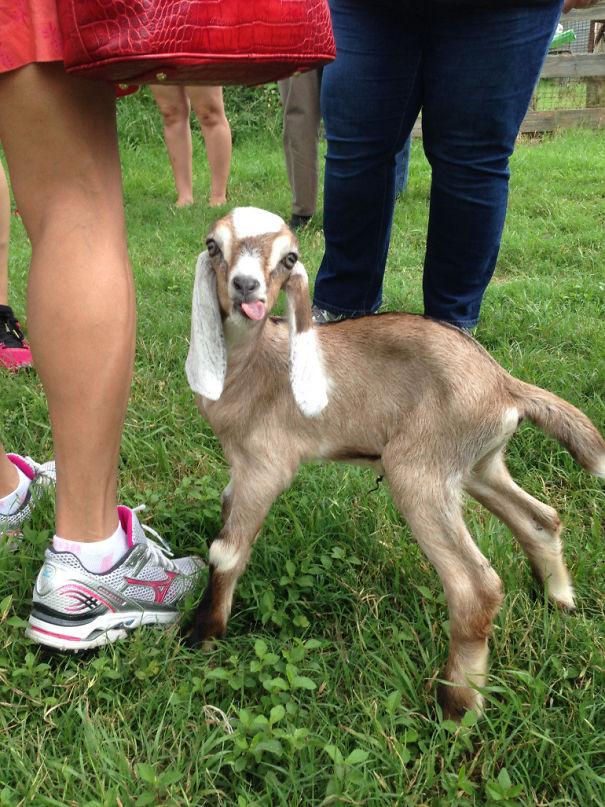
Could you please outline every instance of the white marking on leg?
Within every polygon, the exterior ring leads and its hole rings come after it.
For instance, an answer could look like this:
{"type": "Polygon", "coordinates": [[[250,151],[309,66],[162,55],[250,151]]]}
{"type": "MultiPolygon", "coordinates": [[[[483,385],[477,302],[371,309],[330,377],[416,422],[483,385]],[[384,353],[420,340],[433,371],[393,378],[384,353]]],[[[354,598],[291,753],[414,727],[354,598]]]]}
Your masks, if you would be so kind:
{"type": "Polygon", "coordinates": [[[216,539],[211,545],[209,553],[209,560],[218,572],[223,573],[230,571],[237,565],[239,558],[239,551],[237,547],[227,543],[222,539],[216,539]]]}
{"type": "Polygon", "coordinates": [[[545,584],[547,586],[549,599],[571,610],[575,609],[574,591],[569,574],[561,557],[551,561],[548,565],[545,576],[546,577],[545,584]]]}
{"type": "Polygon", "coordinates": [[[458,644],[451,648],[455,654],[453,662],[448,671],[452,682],[459,686],[474,688],[473,696],[474,703],[467,705],[481,713],[483,705],[483,697],[476,687],[486,686],[487,678],[489,650],[487,640],[477,642],[458,644]]]}
{"type": "Polygon", "coordinates": [[[487,641],[482,642],[465,643],[463,647],[458,647],[458,663],[464,675],[470,683],[476,686],[484,686],[486,677],[488,657],[489,653],[487,641]]]}

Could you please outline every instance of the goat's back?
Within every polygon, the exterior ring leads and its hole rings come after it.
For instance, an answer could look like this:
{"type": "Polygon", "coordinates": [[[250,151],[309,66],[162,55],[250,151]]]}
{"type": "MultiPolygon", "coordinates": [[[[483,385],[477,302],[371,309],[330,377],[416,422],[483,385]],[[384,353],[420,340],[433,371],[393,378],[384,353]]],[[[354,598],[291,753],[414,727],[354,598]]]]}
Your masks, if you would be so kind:
{"type": "Polygon", "coordinates": [[[420,315],[400,313],[386,313],[316,326],[316,331],[328,377],[351,396],[357,401],[362,395],[372,407],[391,398],[404,412],[414,409],[423,401],[437,401],[441,410],[460,404],[469,410],[484,397],[501,396],[507,388],[510,376],[471,336],[457,328],[420,315]]]}
{"type": "Polygon", "coordinates": [[[412,418],[415,424],[421,424],[424,437],[434,444],[445,439],[469,447],[469,438],[474,435],[478,450],[499,435],[507,436],[523,419],[528,419],[562,444],[580,464],[590,472],[600,476],[605,474],[605,443],[596,427],[580,410],[551,392],[516,379],[500,366],[474,338],[457,328],[419,315],[390,313],[319,326],[317,330],[328,372],[344,395],[356,402],[356,411],[368,410],[374,422],[392,423],[402,416],[412,418]]]}

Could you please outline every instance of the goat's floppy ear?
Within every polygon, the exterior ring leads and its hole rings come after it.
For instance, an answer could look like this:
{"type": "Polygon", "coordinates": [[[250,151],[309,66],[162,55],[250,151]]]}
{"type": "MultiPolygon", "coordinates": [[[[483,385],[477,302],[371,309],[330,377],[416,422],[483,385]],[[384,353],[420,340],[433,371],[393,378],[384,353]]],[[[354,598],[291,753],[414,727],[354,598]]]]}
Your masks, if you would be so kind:
{"type": "Polygon", "coordinates": [[[320,413],[328,403],[327,392],[327,380],[323,370],[319,347],[313,327],[307,275],[302,263],[297,262],[293,269],[284,289],[287,298],[290,336],[289,360],[290,366],[290,380],[294,397],[299,408],[307,417],[312,417],[320,413]]]}
{"type": "Polygon", "coordinates": [[[218,400],[222,394],[226,370],[226,355],[220,311],[217,293],[217,280],[207,251],[198,257],[193,293],[190,346],[185,368],[188,381],[192,390],[211,400],[218,400]]]}

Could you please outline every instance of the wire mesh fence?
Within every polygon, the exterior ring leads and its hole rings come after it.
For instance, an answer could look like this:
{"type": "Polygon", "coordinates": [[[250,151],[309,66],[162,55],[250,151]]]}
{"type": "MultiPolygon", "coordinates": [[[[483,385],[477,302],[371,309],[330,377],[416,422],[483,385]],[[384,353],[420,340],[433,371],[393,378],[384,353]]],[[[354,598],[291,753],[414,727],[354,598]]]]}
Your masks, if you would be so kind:
{"type": "MultiPolygon", "coordinates": [[[[587,77],[562,76],[554,78],[541,78],[529,108],[536,111],[583,109],[587,108],[605,106],[605,77],[601,76],[587,77]]],[[[559,44],[550,48],[549,55],[583,56],[587,54],[601,54],[605,57],[605,21],[595,20],[568,20],[563,17],[558,27],[559,44]]]]}

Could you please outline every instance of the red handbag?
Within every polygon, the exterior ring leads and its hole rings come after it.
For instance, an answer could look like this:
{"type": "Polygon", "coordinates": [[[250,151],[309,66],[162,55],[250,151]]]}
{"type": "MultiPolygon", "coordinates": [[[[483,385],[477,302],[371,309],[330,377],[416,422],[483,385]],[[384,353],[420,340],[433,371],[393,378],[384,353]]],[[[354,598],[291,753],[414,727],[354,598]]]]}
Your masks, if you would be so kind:
{"type": "Polygon", "coordinates": [[[79,76],[127,84],[153,83],[180,84],[255,85],[277,80],[293,74],[321,66],[335,58],[335,48],[327,0],[57,0],[60,26],[64,42],[64,62],[68,72],[79,76]]]}

